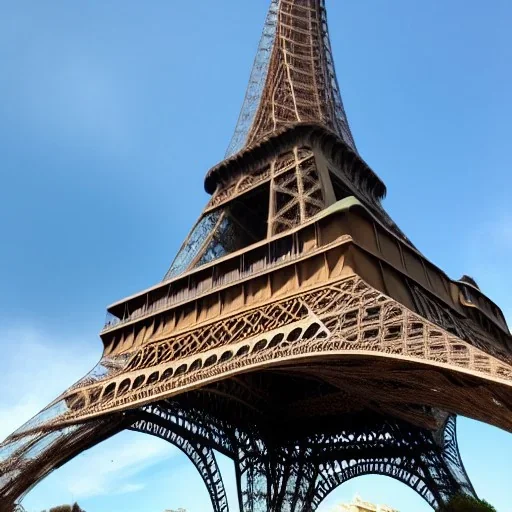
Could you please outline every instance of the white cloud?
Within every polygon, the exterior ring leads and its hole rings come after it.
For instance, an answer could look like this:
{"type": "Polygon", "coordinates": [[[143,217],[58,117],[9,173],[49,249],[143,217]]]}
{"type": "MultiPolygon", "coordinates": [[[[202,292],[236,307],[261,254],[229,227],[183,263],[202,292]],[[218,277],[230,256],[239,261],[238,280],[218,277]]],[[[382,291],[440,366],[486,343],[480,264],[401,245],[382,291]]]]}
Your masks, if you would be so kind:
{"type": "Polygon", "coordinates": [[[146,486],[142,483],[133,480],[145,470],[163,460],[169,458],[175,453],[176,449],[170,445],[158,439],[133,433],[127,432],[119,435],[86,452],[67,465],[65,469],[55,482],[65,491],[69,492],[76,498],[86,498],[103,495],[123,494],[140,491],[146,486]]]}
{"type": "Polygon", "coordinates": [[[154,466],[171,458],[178,453],[178,449],[163,440],[133,432],[123,432],[83,453],[52,473],[32,490],[22,502],[28,511],[37,511],[59,503],[70,503],[76,501],[80,503],[98,503],[95,498],[110,497],[143,492],[149,480],[147,475],[152,474],[154,466]]]}
{"type": "MultiPolygon", "coordinates": [[[[36,414],[69,386],[88,373],[97,362],[101,354],[99,339],[63,339],[32,327],[19,327],[0,330],[4,359],[0,361],[0,368],[5,386],[0,397],[0,438],[4,438],[36,414]]],[[[37,510],[52,504],[96,496],[135,493],[145,488],[141,473],[150,467],[174,455],[177,450],[172,446],[159,439],[130,432],[124,432],[85,452],[52,474],[34,489],[26,498],[27,508],[37,510]]]]}
{"type": "Polygon", "coordinates": [[[101,357],[101,345],[98,339],[80,340],[63,339],[58,336],[54,336],[32,327],[17,326],[0,331],[3,358],[0,364],[3,382],[3,390],[0,396],[0,439],[3,439],[36,414],[72,384],[89,372],[101,357]]]}
{"type": "Polygon", "coordinates": [[[134,492],[138,492],[142,490],[146,487],[145,484],[140,483],[138,484],[132,484],[128,483],[130,484],[125,484],[120,487],[116,492],[116,494],[128,494],[134,492]]]}

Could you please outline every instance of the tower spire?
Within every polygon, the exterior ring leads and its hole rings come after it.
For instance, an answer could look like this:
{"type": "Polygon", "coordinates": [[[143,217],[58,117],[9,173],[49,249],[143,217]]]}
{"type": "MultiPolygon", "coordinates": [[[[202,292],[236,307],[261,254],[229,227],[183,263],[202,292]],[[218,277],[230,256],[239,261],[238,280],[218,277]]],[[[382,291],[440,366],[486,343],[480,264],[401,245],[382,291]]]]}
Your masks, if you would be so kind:
{"type": "Polygon", "coordinates": [[[344,109],[335,72],[327,27],[325,0],[272,0],[244,102],[236,129],[227,153],[230,155],[285,126],[303,122],[315,122],[333,130],[348,146],[357,151],[344,109]]]}

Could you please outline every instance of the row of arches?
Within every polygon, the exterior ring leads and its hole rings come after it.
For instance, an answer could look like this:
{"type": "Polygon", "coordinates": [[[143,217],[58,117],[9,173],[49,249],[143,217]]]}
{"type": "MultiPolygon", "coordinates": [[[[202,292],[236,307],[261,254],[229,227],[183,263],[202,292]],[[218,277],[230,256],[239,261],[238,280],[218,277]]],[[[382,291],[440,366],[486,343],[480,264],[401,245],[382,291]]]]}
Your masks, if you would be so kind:
{"type": "MultiPolygon", "coordinates": [[[[412,499],[413,493],[409,493],[409,502],[415,505],[409,509],[421,512],[431,510],[428,504],[435,505],[436,501],[432,491],[432,483],[418,466],[416,461],[402,457],[380,457],[361,459],[335,460],[319,466],[318,477],[315,481],[315,493],[311,497],[306,492],[307,486],[300,481],[309,482],[306,475],[298,475],[291,481],[293,489],[300,487],[303,491],[292,498],[292,489],[283,494],[289,497],[288,508],[293,500],[297,506],[285,509],[291,512],[315,511],[323,512],[329,510],[323,503],[333,504],[336,500],[336,495],[341,496],[340,491],[346,487],[361,492],[361,487],[366,487],[360,479],[356,486],[350,486],[349,482],[364,476],[373,475],[369,481],[382,487],[395,489],[397,493],[404,494],[404,488],[393,484],[391,479],[405,484],[420,496],[412,499]],[[306,500],[310,500],[311,508],[302,508],[306,500]],[[340,486],[344,486],[335,495],[331,496],[340,486]]],[[[236,461],[234,470],[227,468],[227,464],[220,465],[212,448],[206,446],[197,438],[192,435],[188,438],[172,430],[172,424],[167,428],[153,424],[148,420],[143,421],[139,420],[130,427],[132,431],[161,439],[179,448],[192,463],[206,487],[211,504],[211,508],[206,505],[204,492],[194,491],[203,497],[202,510],[212,510],[218,512],[238,511],[233,482],[238,479],[238,485],[242,486],[241,495],[245,495],[250,489],[244,489],[242,474],[237,476],[236,461]],[[226,481],[222,478],[227,469],[230,478],[226,481]]],[[[102,460],[98,455],[101,449],[108,455],[113,453],[102,444],[97,447],[95,456],[97,461],[102,460]]],[[[246,512],[252,510],[247,502],[240,510],[246,512]]],[[[196,477],[193,481],[193,489],[197,488],[199,481],[196,477]]],[[[124,440],[132,442],[137,438],[133,436],[124,440]]],[[[186,503],[169,504],[169,506],[182,506],[186,503]]],[[[176,475],[182,486],[186,483],[176,475]]],[[[169,487],[175,489],[176,487],[169,482],[169,487]]],[[[64,470],[59,468],[57,474],[64,470]]],[[[348,496],[354,495],[352,490],[348,496]]],[[[388,505],[396,505],[390,501],[388,505]]],[[[224,457],[221,461],[228,462],[224,457]]],[[[30,498],[27,503],[33,503],[30,498]]],[[[80,504],[87,509],[86,504],[80,504]]]]}
{"type": "Polygon", "coordinates": [[[221,350],[209,351],[195,357],[179,361],[173,361],[166,365],[155,369],[149,369],[134,375],[125,377],[92,389],[87,396],[81,391],[67,400],[71,409],[75,411],[98,403],[102,404],[140,390],[165,383],[172,379],[179,378],[197,371],[209,368],[280,347],[294,343],[298,343],[315,338],[324,338],[328,335],[325,330],[317,320],[311,320],[307,322],[301,322],[291,325],[272,333],[268,333],[258,338],[231,345],[221,350]]]}

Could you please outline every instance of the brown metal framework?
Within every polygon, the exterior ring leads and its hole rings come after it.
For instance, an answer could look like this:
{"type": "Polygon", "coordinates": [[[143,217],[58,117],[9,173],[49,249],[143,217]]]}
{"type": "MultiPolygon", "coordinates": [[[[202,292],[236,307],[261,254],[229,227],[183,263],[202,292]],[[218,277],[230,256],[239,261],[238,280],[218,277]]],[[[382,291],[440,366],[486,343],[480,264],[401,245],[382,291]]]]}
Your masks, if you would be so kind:
{"type": "Polygon", "coordinates": [[[240,119],[226,159],[207,173],[205,184],[210,200],[161,283],[110,306],[101,336],[105,351],[98,366],[0,445],[0,510],[11,510],[29,489],[49,473],[83,451],[126,428],[161,437],[182,449],[199,471],[209,491],[214,512],[228,511],[226,495],[214,452],[219,451],[235,461],[240,505],[245,512],[270,511],[311,512],[336,487],[354,476],[371,473],[387,475],[406,483],[435,507],[459,491],[474,494],[458,453],[455,424],[458,413],[512,431],[512,340],[501,310],[481,292],[473,279],[451,280],[413,246],[382,208],[385,186],[357,153],[342,104],[331,55],[323,0],[273,0],[240,119]]]}

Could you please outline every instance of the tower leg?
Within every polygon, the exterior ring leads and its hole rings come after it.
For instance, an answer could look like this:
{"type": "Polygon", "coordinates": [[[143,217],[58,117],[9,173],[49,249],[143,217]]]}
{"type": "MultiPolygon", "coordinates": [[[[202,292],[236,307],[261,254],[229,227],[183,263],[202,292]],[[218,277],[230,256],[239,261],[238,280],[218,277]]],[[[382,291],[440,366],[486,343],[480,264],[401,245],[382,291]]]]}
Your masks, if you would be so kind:
{"type": "MultiPolygon", "coordinates": [[[[145,431],[169,440],[175,444],[184,443],[197,448],[196,455],[217,449],[234,459],[239,497],[242,512],[313,512],[329,493],[350,479],[367,474],[385,475],[401,481],[413,489],[435,508],[458,492],[475,495],[460,458],[457,446],[454,416],[449,416],[442,428],[435,432],[420,428],[403,421],[364,414],[350,415],[336,418],[324,433],[303,432],[291,441],[281,439],[273,433],[242,430],[211,418],[201,418],[198,412],[181,410],[176,411],[160,405],[144,410],[144,422],[137,422],[132,429],[145,431]],[[180,433],[175,440],[173,432],[180,433]]],[[[208,467],[209,476],[203,477],[209,489],[215,511],[227,511],[227,503],[223,486],[218,492],[209,482],[222,481],[216,464],[212,461],[208,467]],[[221,507],[215,505],[215,500],[222,500],[221,507]]],[[[202,474],[205,469],[191,457],[202,474]]]]}
{"type": "Polygon", "coordinates": [[[456,419],[451,417],[442,431],[443,444],[437,444],[435,435],[427,431],[396,422],[386,421],[379,425],[372,425],[367,428],[361,425],[336,435],[315,435],[294,443],[280,446],[265,445],[261,440],[255,440],[241,449],[237,462],[240,476],[239,483],[244,512],[257,512],[264,510],[295,512],[313,512],[327,495],[343,483],[355,477],[370,474],[385,475],[401,481],[413,489],[431,505],[436,507],[457,492],[474,495],[474,491],[465,472],[456,447],[456,440],[451,431],[456,419]]]}
{"type": "Polygon", "coordinates": [[[207,488],[212,504],[214,512],[229,512],[227,497],[221,473],[218,466],[214,451],[209,447],[203,444],[200,439],[192,435],[188,438],[181,435],[170,429],[145,419],[140,419],[133,424],[130,430],[146,433],[164,439],[177,447],[186,454],[189,459],[194,465],[200,474],[207,488]]]}

